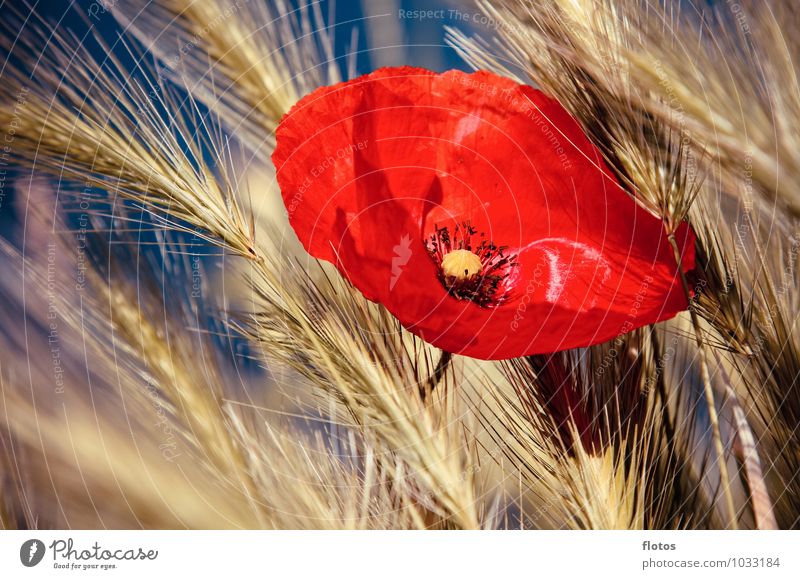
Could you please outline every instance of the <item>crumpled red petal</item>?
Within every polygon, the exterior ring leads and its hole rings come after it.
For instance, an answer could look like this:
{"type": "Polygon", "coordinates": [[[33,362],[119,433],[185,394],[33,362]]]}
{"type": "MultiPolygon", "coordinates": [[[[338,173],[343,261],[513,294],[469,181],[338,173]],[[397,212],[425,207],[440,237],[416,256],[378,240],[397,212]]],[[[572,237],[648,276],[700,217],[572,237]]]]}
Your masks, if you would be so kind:
{"type": "MultiPolygon", "coordinates": [[[[273,159],[290,223],[309,254],[334,263],[343,275],[369,299],[382,304],[408,329],[430,343],[451,352],[483,359],[502,359],[585,346],[606,341],[635,328],[667,319],[687,308],[675,262],[660,220],[636,204],[620,187],[578,125],[558,103],[538,91],[487,72],[467,73],[453,70],[440,75],[420,68],[385,68],[352,81],[320,89],[303,98],[280,122],[273,159]],[[518,266],[507,281],[508,298],[491,308],[451,296],[437,277],[437,268],[424,246],[437,225],[451,227],[465,221],[518,256],[518,266]]],[[[694,234],[685,223],[678,232],[686,272],[694,268],[694,234]]]]}

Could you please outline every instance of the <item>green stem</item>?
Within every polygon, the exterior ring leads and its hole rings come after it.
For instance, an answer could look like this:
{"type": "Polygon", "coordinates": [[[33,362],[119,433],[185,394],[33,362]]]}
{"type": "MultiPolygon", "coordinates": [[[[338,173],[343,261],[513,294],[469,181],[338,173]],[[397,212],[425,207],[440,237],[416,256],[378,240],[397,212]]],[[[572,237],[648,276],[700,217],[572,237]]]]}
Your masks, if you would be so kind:
{"type": "Polygon", "coordinates": [[[730,484],[730,479],[720,429],[714,394],[708,367],[708,355],[705,342],[702,338],[702,331],[699,319],[692,302],[692,298],[686,276],[683,270],[681,254],[674,236],[674,232],[668,232],[668,238],[674,254],[685,295],[689,304],[689,311],[699,352],[699,359],[701,379],[703,383],[710,424],[712,429],[712,436],[719,469],[720,483],[725,500],[729,518],[728,528],[734,530],[738,528],[737,516],[730,484]]]}

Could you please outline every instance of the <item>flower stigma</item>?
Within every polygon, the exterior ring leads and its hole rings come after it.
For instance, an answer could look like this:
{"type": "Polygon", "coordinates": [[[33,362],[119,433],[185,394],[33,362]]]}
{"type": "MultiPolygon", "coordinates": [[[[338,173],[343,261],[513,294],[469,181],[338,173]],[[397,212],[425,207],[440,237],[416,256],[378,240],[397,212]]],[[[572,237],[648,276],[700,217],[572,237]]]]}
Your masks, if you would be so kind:
{"type": "Polygon", "coordinates": [[[457,249],[445,254],[440,265],[445,276],[460,279],[468,279],[481,272],[483,266],[479,257],[474,253],[468,250],[462,249],[457,249]]]}

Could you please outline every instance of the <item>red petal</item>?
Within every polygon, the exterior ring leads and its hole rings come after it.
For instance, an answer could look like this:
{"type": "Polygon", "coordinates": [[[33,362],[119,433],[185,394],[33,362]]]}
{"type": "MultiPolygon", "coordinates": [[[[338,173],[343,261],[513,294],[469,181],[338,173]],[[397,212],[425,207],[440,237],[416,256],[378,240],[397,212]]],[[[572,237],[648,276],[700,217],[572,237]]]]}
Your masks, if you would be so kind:
{"type": "MultiPolygon", "coordinates": [[[[302,99],[283,119],[277,131],[277,145],[273,159],[292,227],[310,255],[333,262],[367,298],[385,305],[409,330],[442,349],[483,359],[499,359],[585,346],[604,341],[635,328],[669,318],[688,307],[661,221],[634,203],[609,173],[598,153],[563,107],[536,90],[486,72],[467,74],[456,70],[440,74],[415,68],[388,68],[336,86],[322,88],[302,99]],[[438,226],[450,226],[467,220],[491,240],[519,255],[508,300],[489,309],[451,297],[436,277],[436,267],[425,250],[424,241],[438,226]]],[[[681,229],[685,271],[694,268],[694,237],[687,225],[681,229]]]]}

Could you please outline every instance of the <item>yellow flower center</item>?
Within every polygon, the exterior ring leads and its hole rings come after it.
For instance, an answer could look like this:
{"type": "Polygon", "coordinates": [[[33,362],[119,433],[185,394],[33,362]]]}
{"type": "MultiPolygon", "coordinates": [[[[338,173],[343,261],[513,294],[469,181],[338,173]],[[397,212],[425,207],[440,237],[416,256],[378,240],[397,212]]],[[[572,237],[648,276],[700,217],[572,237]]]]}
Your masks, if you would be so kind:
{"type": "Polygon", "coordinates": [[[507,246],[498,246],[467,221],[454,225],[452,236],[450,228],[434,225],[434,232],[425,242],[426,249],[437,268],[436,276],[443,286],[452,297],[459,300],[469,300],[483,308],[495,307],[507,300],[511,287],[511,280],[509,276],[517,265],[517,255],[513,253],[506,253],[507,246]]]}
{"type": "Polygon", "coordinates": [[[483,266],[479,257],[474,253],[470,251],[462,249],[456,249],[446,254],[442,259],[441,264],[442,270],[445,276],[452,277],[458,279],[469,279],[481,272],[483,266]]]}

